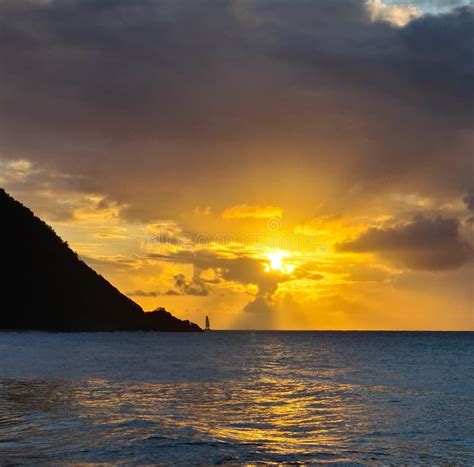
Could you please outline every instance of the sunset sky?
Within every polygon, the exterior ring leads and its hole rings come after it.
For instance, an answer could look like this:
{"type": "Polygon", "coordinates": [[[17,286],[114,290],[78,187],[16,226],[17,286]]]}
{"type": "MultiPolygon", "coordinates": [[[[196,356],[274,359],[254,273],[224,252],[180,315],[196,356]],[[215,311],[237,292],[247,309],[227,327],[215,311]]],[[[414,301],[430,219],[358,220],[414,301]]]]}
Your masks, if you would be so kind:
{"type": "Polygon", "coordinates": [[[0,0],[0,185],[54,227],[83,260],[148,311],[162,305],[177,316],[203,325],[205,314],[218,329],[474,329],[473,274],[474,181],[473,176],[474,7],[470,1],[297,0],[0,0]]]}

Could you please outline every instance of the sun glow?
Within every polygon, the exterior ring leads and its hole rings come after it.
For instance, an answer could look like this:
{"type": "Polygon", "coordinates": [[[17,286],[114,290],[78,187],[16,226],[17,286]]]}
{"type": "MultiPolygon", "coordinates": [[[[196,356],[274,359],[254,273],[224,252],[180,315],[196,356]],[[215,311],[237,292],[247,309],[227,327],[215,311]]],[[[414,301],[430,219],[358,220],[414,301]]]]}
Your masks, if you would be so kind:
{"type": "Polygon", "coordinates": [[[284,259],[292,256],[289,253],[280,251],[270,252],[266,255],[270,263],[266,265],[265,269],[267,272],[274,271],[279,271],[283,273],[291,273],[294,269],[294,267],[290,265],[284,263],[284,259]]]}

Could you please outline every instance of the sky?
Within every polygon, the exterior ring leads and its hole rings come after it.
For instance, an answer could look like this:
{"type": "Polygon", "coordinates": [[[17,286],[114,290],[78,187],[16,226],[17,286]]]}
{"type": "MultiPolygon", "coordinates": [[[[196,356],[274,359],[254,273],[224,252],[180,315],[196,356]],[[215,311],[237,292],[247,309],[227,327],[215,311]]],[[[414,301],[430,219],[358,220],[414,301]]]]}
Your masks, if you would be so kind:
{"type": "Polygon", "coordinates": [[[473,271],[474,182],[473,177],[474,6],[470,1],[299,0],[0,0],[0,185],[46,220],[83,260],[148,311],[162,305],[177,316],[203,325],[206,314],[215,329],[379,329],[474,330],[473,271]]]}

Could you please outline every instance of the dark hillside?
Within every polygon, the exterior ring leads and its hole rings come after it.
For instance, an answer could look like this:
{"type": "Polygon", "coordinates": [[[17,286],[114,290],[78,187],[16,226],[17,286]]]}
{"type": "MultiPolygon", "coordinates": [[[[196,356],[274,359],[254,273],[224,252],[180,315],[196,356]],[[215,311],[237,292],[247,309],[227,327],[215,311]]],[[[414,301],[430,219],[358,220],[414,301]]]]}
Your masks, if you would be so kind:
{"type": "Polygon", "coordinates": [[[0,189],[0,210],[1,226],[0,230],[1,252],[0,310],[0,329],[37,329],[61,331],[140,330],[175,331],[186,331],[199,330],[198,326],[188,322],[179,320],[161,309],[149,316],[134,302],[121,293],[105,279],[85,264],[51,228],[28,209],[8,195],[4,190],[0,189]]]}

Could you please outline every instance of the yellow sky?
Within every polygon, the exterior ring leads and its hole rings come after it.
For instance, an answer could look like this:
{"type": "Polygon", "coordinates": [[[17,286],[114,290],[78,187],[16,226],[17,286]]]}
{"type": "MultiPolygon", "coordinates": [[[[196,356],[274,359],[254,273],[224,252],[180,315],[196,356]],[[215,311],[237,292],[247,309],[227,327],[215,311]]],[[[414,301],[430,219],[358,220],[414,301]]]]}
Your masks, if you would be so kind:
{"type": "MultiPolygon", "coordinates": [[[[464,264],[454,270],[413,266],[403,255],[400,261],[376,251],[370,252],[344,251],[341,246],[366,234],[369,229],[394,233],[418,222],[410,218],[395,222],[394,215],[401,198],[395,194],[391,212],[383,211],[326,216],[318,216],[297,222],[291,212],[271,203],[258,205],[246,202],[217,211],[211,206],[190,206],[185,215],[189,225],[198,225],[200,230],[184,229],[177,220],[157,220],[149,224],[128,221],[121,218],[122,206],[104,201],[99,195],[74,200],[71,219],[53,222],[53,226],[88,263],[148,311],[163,305],[177,316],[201,323],[208,314],[215,329],[468,329],[472,327],[471,297],[443,285],[470,274],[470,264],[464,264]]],[[[430,203],[413,195],[402,199],[403,206],[430,203]]],[[[462,202],[445,208],[455,213],[462,209],[462,202]]]]}

